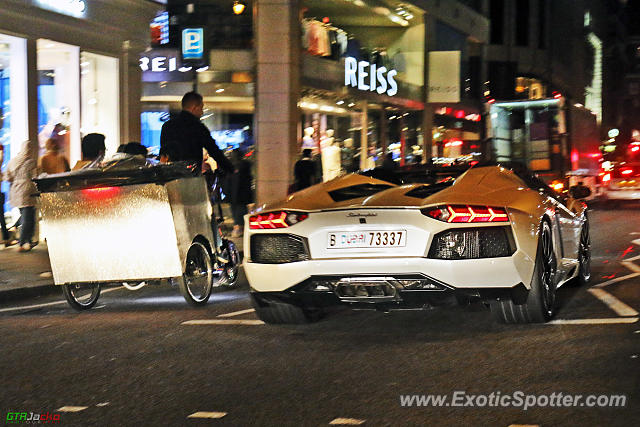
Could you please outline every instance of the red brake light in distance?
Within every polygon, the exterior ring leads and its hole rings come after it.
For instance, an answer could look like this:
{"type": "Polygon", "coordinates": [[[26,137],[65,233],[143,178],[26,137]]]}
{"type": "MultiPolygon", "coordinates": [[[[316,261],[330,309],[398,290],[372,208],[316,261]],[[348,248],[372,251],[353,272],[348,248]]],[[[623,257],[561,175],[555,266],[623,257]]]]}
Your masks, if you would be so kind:
{"type": "Polygon", "coordinates": [[[289,227],[307,218],[309,214],[297,212],[279,211],[275,211],[251,216],[249,219],[249,225],[250,229],[280,229],[289,227]]]}
{"type": "Polygon", "coordinates": [[[611,180],[611,174],[609,173],[605,173],[607,174],[604,174],[602,178],[602,182],[607,182],[611,180]]]}
{"type": "Polygon", "coordinates": [[[509,222],[508,216],[504,208],[484,206],[456,205],[448,205],[422,209],[421,212],[425,215],[440,221],[451,223],[467,223],[490,222],[509,222]]]}
{"type": "Polygon", "coordinates": [[[629,175],[633,173],[633,169],[627,168],[628,169],[623,169],[619,172],[623,175],[629,175]]]}

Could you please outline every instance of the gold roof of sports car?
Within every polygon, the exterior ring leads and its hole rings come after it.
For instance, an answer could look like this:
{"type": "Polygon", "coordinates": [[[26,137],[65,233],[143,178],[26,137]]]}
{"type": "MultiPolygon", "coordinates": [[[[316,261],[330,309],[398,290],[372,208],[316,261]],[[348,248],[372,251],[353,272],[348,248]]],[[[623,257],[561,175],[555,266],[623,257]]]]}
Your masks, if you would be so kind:
{"type": "Polygon", "coordinates": [[[364,207],[417,207],[442,203],[481,204],[504,206],[513,203],[519,192],[527,189],[523,182],[510,170],[496,165],[470,169],[458,177],[453,183],[396,185],[390,182],[357,174],[345,175],[324,183],[318,184],[290,195],[287,199],[263,206],[259,211],[269,211],[277,209],[286,209],[307,211],[364,207]]]}

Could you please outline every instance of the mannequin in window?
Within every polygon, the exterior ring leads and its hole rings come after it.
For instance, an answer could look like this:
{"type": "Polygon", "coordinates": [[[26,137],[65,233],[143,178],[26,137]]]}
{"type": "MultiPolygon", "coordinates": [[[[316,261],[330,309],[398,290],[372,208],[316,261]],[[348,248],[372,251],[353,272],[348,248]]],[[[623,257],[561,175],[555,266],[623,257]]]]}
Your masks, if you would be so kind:
{"type": "Polygon", "coordinates": [[[334,133],[334,129],[328,129],[326,132],[326,136],[321,140],[322,156],[323,182],[325,182],[333,179],[339,176],[341,172],[341,151],[335,142],[334,133]]]}
{"type": "Polygon", "coordinates": [[[312,149],[312,150],[316,148],[314,138],[313,139],[314,128],[312,127],[306,127],[304,130],[304,135],[302,139],[302,149],[312,149]]]}

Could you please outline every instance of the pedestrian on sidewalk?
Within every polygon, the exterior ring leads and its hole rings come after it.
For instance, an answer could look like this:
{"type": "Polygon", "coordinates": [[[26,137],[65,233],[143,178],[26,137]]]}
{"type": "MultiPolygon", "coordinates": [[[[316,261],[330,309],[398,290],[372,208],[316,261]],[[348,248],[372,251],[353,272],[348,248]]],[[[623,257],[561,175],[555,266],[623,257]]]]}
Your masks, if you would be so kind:
{"type": "Polygon", "coordinates": [[[234,224],[232,233],[232,237],[241,237],[243,232],[244,217],[248,212],[247,205],[253,202],[253,192],[251,186],[252,182],[251,163],[244,158],[244,153],[240,148],[236,148],[231,153],[231,162],[234,168],[234,172],[227,177],[225,186],[228,200],[230,204],[234,224]]]}
{"type": "Polygon", "coordinates": [[[16,157],[12,158],[9,162],[5,179],[11,184],[10,188],[9,197],[10,203],[15,207],[19,208],[21,216],[20,225],[19,252],[25,252],[31,250],[35,244],[32,240],[35,228],[36,199],[37,190],[32,180],[37,176],[37,168],[38,146],[37,141],[28,140],[23,143],[23,147],[16,157]]]}
{"type": "Polygon", "coordinates": [[[294,178],[293,191],[295,192],[311,186],[316,183],[317,167],[317,163],[312,158],[312,150],[307,148],[302,151],[302,157],[294,164],[294,178]]]}
{"type": "MultiPolygon", "coordinates": [[[[5,197],[4,193],[0,190],[0,226],[2,242],[6,248],[12,244],[6,224],[5,219],[4,205],[5,203],[5,197]]],[[[4,158],[4,146],[0,144],[0,185],[3,180],[2,166],[4,158]]],[[[1,123],[0,126],[1,129],[1,123]]]]}
{"type": "Polygon", "coordinates": [[[68,172],[70,169],[68,161],[62,153],[60,153],[61,148],[58,144],[57,140],[53,138],[49,138],[46,142],[45,146],[46,152],[43,156],[41,156],[38,162],[38,170],[40,173],[53,174],[68,172]]]}

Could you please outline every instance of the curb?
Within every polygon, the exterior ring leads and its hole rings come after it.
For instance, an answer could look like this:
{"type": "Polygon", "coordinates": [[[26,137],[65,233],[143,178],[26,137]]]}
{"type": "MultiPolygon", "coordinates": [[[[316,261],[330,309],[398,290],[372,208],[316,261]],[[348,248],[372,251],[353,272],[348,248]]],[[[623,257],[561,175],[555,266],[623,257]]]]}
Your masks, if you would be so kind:
{"type": "Polygon", "coordinates": [[[20,288],[0,291],[0,301],[5,302],[10,302],[32,298],[35,298],[50,295],[58,293],[61,294],[60,288],[52,283],[47,285],[42,285],[25,288],[20,288]]]}

